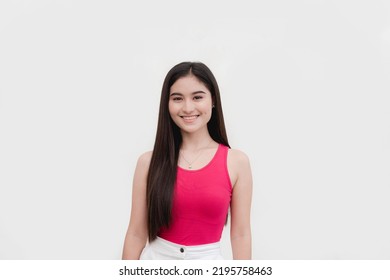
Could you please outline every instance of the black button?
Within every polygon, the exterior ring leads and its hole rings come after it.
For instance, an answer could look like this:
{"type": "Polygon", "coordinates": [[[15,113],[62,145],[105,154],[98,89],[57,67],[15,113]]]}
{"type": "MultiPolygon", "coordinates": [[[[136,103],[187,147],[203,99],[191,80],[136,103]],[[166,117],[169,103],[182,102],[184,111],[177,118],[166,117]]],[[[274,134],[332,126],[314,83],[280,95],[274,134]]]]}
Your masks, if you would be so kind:
{"type": "Polygon", "coordinates": [[[180,252],[183,253],[184,251],[184,249],[182,248],[180,248],[180,252]]]}

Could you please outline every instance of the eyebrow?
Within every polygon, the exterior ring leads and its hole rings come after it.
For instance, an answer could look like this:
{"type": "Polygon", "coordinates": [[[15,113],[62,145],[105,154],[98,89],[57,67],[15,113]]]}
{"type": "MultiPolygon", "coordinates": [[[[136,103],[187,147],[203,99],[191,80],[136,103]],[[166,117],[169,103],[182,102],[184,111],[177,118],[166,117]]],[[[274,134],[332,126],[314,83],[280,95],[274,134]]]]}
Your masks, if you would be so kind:
{"type": "MultiPolygon", "coordinates": [[[[200,93],[206,94],[207,93],[201,90],[193,92],[192,91],[192,95],[200,93]]],[[[177,95],[182,96],[183,94],[178,92],[174,92],[170,94],[170,96],[177,95]]]]}

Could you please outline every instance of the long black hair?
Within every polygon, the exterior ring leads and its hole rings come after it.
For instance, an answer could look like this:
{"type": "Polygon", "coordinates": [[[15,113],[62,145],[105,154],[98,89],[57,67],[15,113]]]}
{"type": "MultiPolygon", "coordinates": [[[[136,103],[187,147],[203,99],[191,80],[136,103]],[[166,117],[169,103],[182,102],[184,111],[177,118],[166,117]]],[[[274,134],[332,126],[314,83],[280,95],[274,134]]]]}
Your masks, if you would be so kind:
{"type": "Polygon", "coordinates": [[[214,141],[229,147],[224,121],[221,103],[219,88],[215,78],[210,69],[204,64],[200,62],[183,62],[174,66],[167,74],[164,81],[161,94],[158,122],[156,137],[147,179],[147,190],[148,228],[149,242],[155,239],[161,227],[169,227],[171,219],[171,215],[174,187],[176,179],[178,157],[182,139],[181,133],[179,128],[171,119],[168,107],[169,101],[170,88],[178,79],[189,75],[193,75],[208,88],[211,94],[214,105],[211,118],[207,125],[209,133],[214,141]]]}

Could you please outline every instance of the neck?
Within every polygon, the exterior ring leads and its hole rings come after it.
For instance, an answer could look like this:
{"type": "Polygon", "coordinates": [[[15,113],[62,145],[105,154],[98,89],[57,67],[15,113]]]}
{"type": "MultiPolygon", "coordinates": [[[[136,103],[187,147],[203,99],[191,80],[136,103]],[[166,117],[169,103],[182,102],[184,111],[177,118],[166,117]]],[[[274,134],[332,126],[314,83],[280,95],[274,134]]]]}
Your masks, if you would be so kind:
{"type": "Polygon", "coordinates": [[[192,151],[196,151],[209,145],[213,140],[209,134],[207,128],[206,131],[204,131],[196,133],[182,133],[182,142],[181,149],[183,150],[192,151]]]}

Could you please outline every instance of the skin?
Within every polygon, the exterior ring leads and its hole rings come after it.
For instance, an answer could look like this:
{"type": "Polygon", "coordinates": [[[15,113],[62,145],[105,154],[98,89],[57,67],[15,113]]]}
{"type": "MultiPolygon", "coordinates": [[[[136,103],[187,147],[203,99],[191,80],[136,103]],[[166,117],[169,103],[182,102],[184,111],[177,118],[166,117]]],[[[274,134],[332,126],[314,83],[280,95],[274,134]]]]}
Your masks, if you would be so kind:
{"type": "MultiPolygon", "coordinates": [[[[219,144],[210,137],[207,127],[207,123],[211,119],[213,100],[211,94],[205,85],[194,76],[190,75],[179,79],[172,85],[170,90],[169,111],[172,119],[181,130],[183,140],[179,158],[178,165],[183,168],[188,168],[188,161],[192,163],[192,170],[203,168],[213,157],[219,144]]],[[[233,188],[233,192],[231,204],[231,230],[230,235],[233,255],[233,259],[251,259],[251,240],[250,213],[252,193],[252,177],[249,159],[243,152],[233,149],[229,149],[227,161],[229,175],[233,188]]],[[[125,240],[122,259],[138,259],[147,241],[147,235],[146,180],[152,152],[146,152],[139,157],[134,175],[133,184],[131,218],[125,240]]]]}

